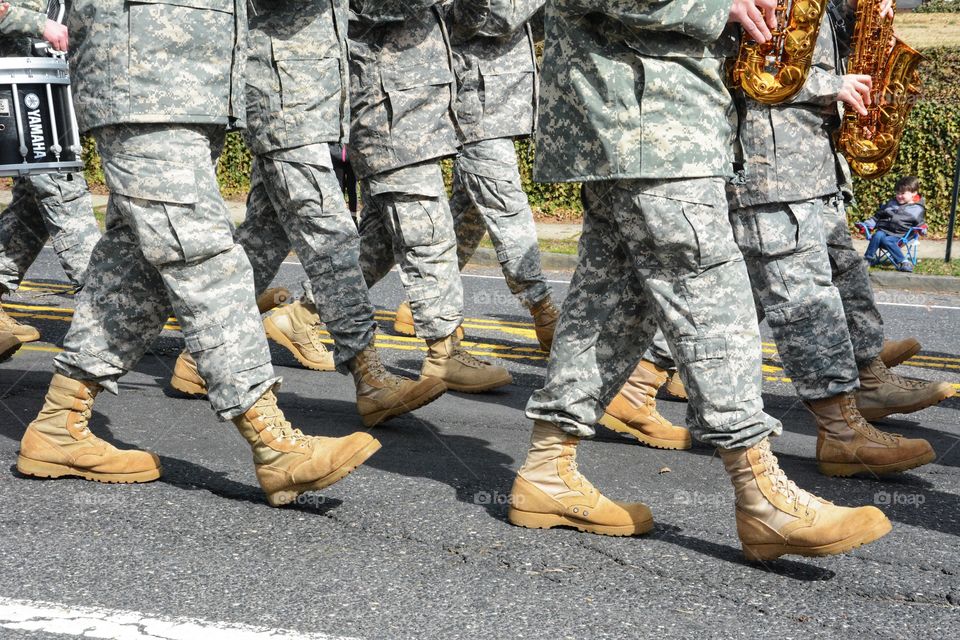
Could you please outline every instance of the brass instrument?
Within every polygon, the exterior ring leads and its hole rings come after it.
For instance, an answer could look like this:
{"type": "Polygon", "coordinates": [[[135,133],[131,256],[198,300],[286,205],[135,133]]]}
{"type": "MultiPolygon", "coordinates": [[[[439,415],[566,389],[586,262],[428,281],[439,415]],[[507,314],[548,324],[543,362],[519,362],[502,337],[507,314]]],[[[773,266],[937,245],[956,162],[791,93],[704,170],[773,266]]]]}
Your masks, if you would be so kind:
{"type": "Polygon", "coordinates": [[[838,146],[850,162],[851,169],[858,175],[865,178],[875,178],[886,174],[894,164],[909,114],[921,93],[921,84],[918,68],[924,59],[923,55],[893,35],[893,18],[879,16],[879,0],[859,0],[853,37],[853,50],[848,67],[848,73],[868,75],[872,77],[871,104],[867,107],[868,115],[862,116],[850,108],[846,108],[838,137],[838,146]]]}
{"type": "Polygon", "coordinates": [[[822,20],[827,7],[827,0],[778,0],[776,12],[778,25],[772,32],[772,39],[763,44],[759,44],[746,37],[742,39],[732,73],[733,84],[742,88],[749,97],[763,104],[777,104],[789,99],[797,93],[805,83],[810,67],[822,20]]]}

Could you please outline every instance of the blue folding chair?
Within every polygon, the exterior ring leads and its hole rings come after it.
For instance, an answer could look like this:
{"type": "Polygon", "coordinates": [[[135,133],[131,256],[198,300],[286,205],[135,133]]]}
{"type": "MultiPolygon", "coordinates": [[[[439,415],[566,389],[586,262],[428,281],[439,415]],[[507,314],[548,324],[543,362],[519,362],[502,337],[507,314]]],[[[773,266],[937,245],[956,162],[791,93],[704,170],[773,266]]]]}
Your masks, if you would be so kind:
{"type": "MultiPolygon", "coordinates": [[[[921,237],[927,235],[928,227],[926,223],[912,227],[898,240],[898,245],[906,258],[912,265],[916,266],[919,258],[919,245],[921,237]]],[[[893,260],[887,250],[881,245],[877,251],[875,265],[889,264],[895,267],[899,267],[893,260]]],[[[868,241],[872,238],[874,231],[873,227],[869,227],[862,222],[858,222],[854,226],[864,234],[868,241]]]]}

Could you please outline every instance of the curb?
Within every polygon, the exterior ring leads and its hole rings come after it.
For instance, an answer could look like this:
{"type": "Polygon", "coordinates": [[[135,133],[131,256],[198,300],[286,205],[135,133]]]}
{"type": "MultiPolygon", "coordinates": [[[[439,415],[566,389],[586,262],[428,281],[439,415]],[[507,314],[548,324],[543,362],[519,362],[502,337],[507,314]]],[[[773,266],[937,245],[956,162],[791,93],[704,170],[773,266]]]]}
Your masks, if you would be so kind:
{"type": "MultiPolygon", "coordinates": [[[[869,275],[872,285],[878,289],[896,289],[937,293],[960,295],[960,278],[948,276],[926,276],[897,272],[876,272],[870,271],[869,275]]],[[[573,271],[577,263],[577,256],[572,255],[543,252],[541,256],[542,268],[549,271],[573,271]]],[[[495,249],[478,248],[469,262],[470,266],[490,268],[500,268],[495,249]]]]}

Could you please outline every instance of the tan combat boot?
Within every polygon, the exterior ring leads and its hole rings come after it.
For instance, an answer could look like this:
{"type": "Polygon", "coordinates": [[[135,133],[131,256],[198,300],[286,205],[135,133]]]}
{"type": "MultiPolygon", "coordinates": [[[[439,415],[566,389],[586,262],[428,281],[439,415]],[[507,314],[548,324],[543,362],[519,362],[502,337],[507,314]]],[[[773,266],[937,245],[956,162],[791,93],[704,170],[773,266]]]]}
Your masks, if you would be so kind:
{"type": "Polygon", "coordinates": [[[931,382],[902,377],[889,370],[879,357],[859,371],[860,387],[855,393],[857,405],[862,416],[869,421],[877,420],[896,413],[911,413],[936,404],[955,395],[956,391],[951,384],[944,382],[931,382]]]}
{"type": "Polygon", "coordinates": [[[21,440],[17,466],[18,471],[26,475],[48,478],[72,476],[105,483],[135,483],[152,481],[160,477],[161,469],[158,457],[150,452],[135,450],[121,450],[95,436],[88,428],[93,402],[101,387],[95,383],[78,381],[59,374],[54,374],[42,408],[36,419],[27,428],[21,440]]]}
{"type": "Polygon", "coordinates": [[[23,343],[13,334],[7,331],[0,330],[0,362],[4,362],[9,359],[22,347],[23,343]]]}
{"type": "MultiPolygon", "coordinates": [[[[401,335],[416,336],[414,321],[412,311],[409,302],[403,301],[397,308],[395,313],[394,330],[401,335]]],[[[462,326],[458,326],[456,330],[456,335],[459,340],[463,340],[465,335],[464,330],[462,326]]]]}
{"type": "Polygon", "coordinates": [[[750,448],[718,450],[735,490],[737,530],[745,557],[750,561],[771,560],[787,554],[806,556],[824,556],[842,553],[878,539],[891,530],[891,523],[880,510],[872,506],[853,508],[837,506],[797,487],[779,467],[777,459],[770,449],[769,440],[765,440],[750,448]]]}
{"type": "Polygon", "coordinates": [[[481,393],[512,383],[512,377],[506,369],[470,355],[461,345],[455,334],[438,340],[427,341],[428,353],[421,370],[421,377],[440,378],[450,390],[468,393],[481,393]]]}
{"type": "MultiPolygon", "coordinates": [[[[197,364],[188,351],[184,350],[178,357],[170,380],[171,387],[187,395],[200,397],[208,395],[205,382],[198,372],[197,364]]],[[[288,290],[282,287],[267,289],[257,300],[257,304],[260,315],[267,312],[290,299],[290,294],[288,290]]]]}
{"type": "Polygon", "coordinates": [[[369,434],[358,432],[344,437],[336,438],[305,435],[285,420],[272,391],[267,391],[253,406],[242,415],[232,420],[252,448],[257,478],[271,506],[280,506],[294,502],[301,493],[322,489],[340,480],[362,464],[382,446],[369,434]]]}
{"type": "Polygon", "coordinates": [[[668,381],[665,390],[666,394],[671,398],[680,401],[687,401],[688,397],[685,388],[678,371],[674,371],[668,381]]]}
{"type": "Polygon", "coordinates": [[[805,403],[815,418],[818,427],[817,458],[820,471],[827,476],[849,476],[860,473],[868,473],[876,476],[908,470],[933,461],[936,455],[930,444],[924,439],[908,439],[878,430],[868,423],[857,410],[855,398],[851,392],[826,399],[805,403]]]}
{"type": "Polygon", "coordinates": [[[553,424],[543,421],[535,421],[529,451],[525,462],[518,472],[511,492],[508,519],[514,525],[538,529],[567,526],[586,532],[615,536],[628,536],[646,533],[653,528],[653,519],[649,508],[641,503],[623,503],[606,498],[584,477],[577,471],[576,450],[579,440],[553,424]]]}
{"type": "Polygon", "coordinates": [[[36,341],[40,339],[40,334],[38,330],[30,325],[22,324],[7,314],[1,303],[0,305],[0,331],[11,333],[19,339],[21,343],[26,343],[36,341]]]}
{"type": "Polygon", "coordinates": [[[879,356],[886,367],[892,368],[901,364],[920,352],[921,348],[919,341],[912,337],[897,341],[884,340],[883,346],[879,356]]]}
{"type": "Polygon", "coordinates": [[[356,385],[357,408],[365,427],[375,426],[391,418],[411,411],[432,402],[446,391],[446,386],[442,380],[436,378],[422,377],[418,381],[398,376],[388,372],[383,365],[373,341],[350,362],[349,366],[356,385]]]}
{"type": "Polygon", "coordinates": [[[540,302],[529,309],[534,322],[535,331],[540,347],[543,351],[550,352],[554,337],[556,326],[560,316],[560,311],[553,303],[549,295],[540,302]]]}
{"type": "Polygon", "coordinates": [[[268,337],[291,352],[300,364],[309,369],[319,371],[335,371],[333,355],[325,347],[321,340],[321,326],[319,316],[314,305],[304,300],[300,300],[278,309],[265,319],[263,323],[268,337]]]}
{"type": "Polygon", "coordinates": [[[608,405],[599,423],[614,431],[632,436],[642,443],[652,447],[666,449],[689,449],[691,445],[691,436],[687,429],[675,426],[657,412],[655,396],[658,390],[666,380],[667,372],[648,361],[642,359],[621,390],[608,405]]]}

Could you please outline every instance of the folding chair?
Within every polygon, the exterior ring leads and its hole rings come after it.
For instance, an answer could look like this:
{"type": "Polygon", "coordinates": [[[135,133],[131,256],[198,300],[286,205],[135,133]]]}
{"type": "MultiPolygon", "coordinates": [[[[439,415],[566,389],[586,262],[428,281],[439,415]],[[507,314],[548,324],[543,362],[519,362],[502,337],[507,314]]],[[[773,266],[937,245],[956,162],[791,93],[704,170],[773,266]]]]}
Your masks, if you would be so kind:
{"type": "MultiPolygon", "coordinates": [[[[906,258],[912,265],[916,266],[919,258],[919,245],[921,237],[927,235],[928,227],[926,223],[912,227],[898,240],[898,245],[906,258]]],[[[888,251],[881,245],[877,251],[875,265],[889,264],[895,267],[899,267],[899,265],[895,264],[888,251]]],[[[871,239],[875,230],[861,222],[857,222],[854,226],[864,234],[867,240],[871,239]]]]}

